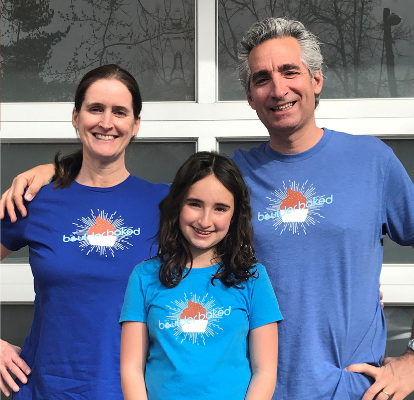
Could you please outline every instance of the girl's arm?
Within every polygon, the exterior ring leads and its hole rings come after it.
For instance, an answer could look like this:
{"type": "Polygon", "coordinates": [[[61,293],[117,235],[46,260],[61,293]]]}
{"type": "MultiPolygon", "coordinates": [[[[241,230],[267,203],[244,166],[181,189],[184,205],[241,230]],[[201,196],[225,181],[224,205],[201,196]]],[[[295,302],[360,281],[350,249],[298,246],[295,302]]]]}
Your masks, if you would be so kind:
{"type": "Polygon", "coordinates": [[[125,400],[148,400],[144,376],[148,352],[148,332],[146,323],[140,322],[127,321],[122,323],[121,350],[121,381],[123,394],[125,400]]]}
{"type": "Polygon", "coordinates": [[[249,335],[250,361],[251,362],[252,376],[248,389],[245,400],[271,400],[275,389],[277,373],[278,349],[278,333],[277,322],[273,323],[267,324],[254,329],[250,330],[249,335]]]}

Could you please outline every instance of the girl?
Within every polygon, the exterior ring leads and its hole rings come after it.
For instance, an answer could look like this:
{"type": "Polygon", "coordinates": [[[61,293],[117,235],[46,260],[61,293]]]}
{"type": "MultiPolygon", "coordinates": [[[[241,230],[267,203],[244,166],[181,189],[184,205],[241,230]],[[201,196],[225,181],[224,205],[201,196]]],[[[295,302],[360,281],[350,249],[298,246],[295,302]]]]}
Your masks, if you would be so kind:
{"type": "Polygon", "coordinates": [[[130,277],[120,321],[122,325],[121,354],[121,382],[125,399],[170,399],[235,399],[271,399],[275,388],[277,367],[277,322],[282,319],[274,293],[264,267],[256,262],[252,245],[251,213],[248,190],[236,164],[226,157],[206,152],[200,152],[190,157],[179,170],[167,196],[160,204],[160,225],[157,237],[159,244],[157,256],[137,266],[130,277]]]}

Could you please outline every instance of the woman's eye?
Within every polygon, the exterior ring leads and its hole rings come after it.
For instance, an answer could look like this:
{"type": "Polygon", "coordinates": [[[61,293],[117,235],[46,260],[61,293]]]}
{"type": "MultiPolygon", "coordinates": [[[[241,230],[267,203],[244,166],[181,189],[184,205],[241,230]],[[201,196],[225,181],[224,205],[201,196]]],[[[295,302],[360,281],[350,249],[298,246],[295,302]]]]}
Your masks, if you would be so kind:
{"type": "Polygon", "coordinates": [[[191,202],[187,204],[190,206],[193,207],[200,207],[199,203],[191,202]]]}

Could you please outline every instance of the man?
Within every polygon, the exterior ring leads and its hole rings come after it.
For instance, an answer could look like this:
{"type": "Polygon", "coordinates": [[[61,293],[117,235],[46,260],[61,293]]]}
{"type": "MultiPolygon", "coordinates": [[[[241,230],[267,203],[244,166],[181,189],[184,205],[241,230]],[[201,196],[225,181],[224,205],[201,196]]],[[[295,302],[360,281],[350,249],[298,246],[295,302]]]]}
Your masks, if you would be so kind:
{"type": "MultiPolygon", "coordinates": [[[[317,39],[298,22],[269,18],[255,24],[247,33],[241,44],[240,78],[246,90],[248,102],[269,131],[270,141],[248,152],[236,151],[234,157],[251,188],[257,256],[267,269],[286,320],[279,324],[280,337],[278,379],[274,399],[283,400],[324,399],[371,399],[386,400],[393,395],[394,400],[402,399],[414,390],[414,350],[410,349],[401,357],[383,360],[386,336],[385,321],[380,303],[378,286],[382,260],[382,238],[386,234],[402,245],[414,245],[414,186],[403,168],[390,149],[375,138],[348,135],[316,127],[314,112],[323,85],[322,60],[317,39]]],[[[36,193],[38,183],[29,193],[36,193]]]]}
{"type": "Polygon", "coordinates": [[[389,148],[376,138],[350,135],[316,127],[314,111],[323,86],[322,59],[317,39],[298,22],[269,18],[253,25],[241,42],[239,74],[249,103],[269,132],[270,141],[248,151],[236,150],[234,157],[252,191],[253,218],[255,231],[255,246],[259,259],[267,268],[285,319],[279,326],[280,337],[278,379],[274,399],[373,399],[386,400],[394,394],[393,400],[401,399],[414,390],[414,351],[410,348],[402,358],[386,360],[382,368],[386,337],[385,323],[379,297],[378,286],[382,262],[382,238],[386,233],[400,245],[414,245],[414,186],[403,167],[389,148]]]}

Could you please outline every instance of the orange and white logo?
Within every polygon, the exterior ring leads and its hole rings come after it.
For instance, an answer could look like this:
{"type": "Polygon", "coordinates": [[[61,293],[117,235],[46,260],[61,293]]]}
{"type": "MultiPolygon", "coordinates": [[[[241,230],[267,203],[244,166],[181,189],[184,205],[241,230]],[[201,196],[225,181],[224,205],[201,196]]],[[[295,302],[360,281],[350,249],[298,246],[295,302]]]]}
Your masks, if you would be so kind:
{"type": "Polygon", "coordinates": [[[324,217],[321,213],[322,208],[333,203],[333,195],[316,195],[316,190],[312,184],[309,186],[307,180],[304,184],[300,185],[294,181],[290,182],[287,186],[284,181],[282,189],[275,189],[272,193],[272,197],[267,197],[269,204],[265,212],[258,212],[257,217],[259,222],[271,220],[276,231],[280,231],[280,235],[286,231],[299,235],[301,233],[307,234],[307,228],[318,224],[324,217]]]}
{"type": "Polygon", "coordinates": [[[116,212],[110,215],[104,211],[98,211],[97,217],[91,209],[91,216],[78,219],[78,222],[74,223],[77,229],[70,236],[63,235],[63,242],[78,242],[82,251],[86,250],[88,255],[94,250],[101,255],[108,256],[108,254],[115,256],[115,250],[124,250],[133,246],[129,240],[132,236],[140,235],[140,228],[136,228],[125,226],[123,218],[116,216],[116,212]]]}
{"type": "Polygon", "coordinates": [[[214,337],[221,328],[219,322],[222,318],[231,314],[231,306],[227,307],[216,307],[214,297],[207,294],[202,298],[195,294],[188,300],[186,293],[183,300],[172,301],[170,305],[166,306],[171,310],[165,321],[159,321],[158,328],[162,330],[171,328],[176,339],[181,338],[181,343],[186,340],[190,341],[194,344],[205,344],[206,337],[214,337]]]}

